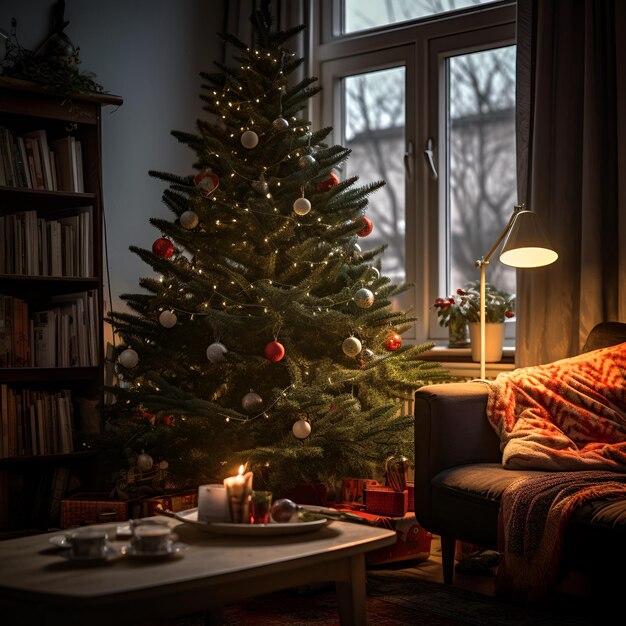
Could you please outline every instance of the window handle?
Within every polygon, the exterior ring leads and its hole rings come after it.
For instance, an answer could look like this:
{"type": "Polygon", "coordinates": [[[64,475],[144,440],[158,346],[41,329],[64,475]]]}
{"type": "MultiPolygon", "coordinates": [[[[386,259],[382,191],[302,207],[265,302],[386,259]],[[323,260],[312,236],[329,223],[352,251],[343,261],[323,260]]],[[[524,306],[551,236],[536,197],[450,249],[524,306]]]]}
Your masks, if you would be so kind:
{"type": "Polygon", "coordinates": [[[430,170],[431,177],[435,180],[439,179],[438,178],[438,174],[434,163],[433,156],[433,140],[429,136],[426,147],[424,151],[424,155],[430,170]]]}
{"type": "Polygon", "coordinates": [[[412,180],[412,166],[414,150],[413,147],[413,143],[410,139],[407,144],[407,148],[404,154],[404,164],[406,176],[409,181],[412,180]]]}

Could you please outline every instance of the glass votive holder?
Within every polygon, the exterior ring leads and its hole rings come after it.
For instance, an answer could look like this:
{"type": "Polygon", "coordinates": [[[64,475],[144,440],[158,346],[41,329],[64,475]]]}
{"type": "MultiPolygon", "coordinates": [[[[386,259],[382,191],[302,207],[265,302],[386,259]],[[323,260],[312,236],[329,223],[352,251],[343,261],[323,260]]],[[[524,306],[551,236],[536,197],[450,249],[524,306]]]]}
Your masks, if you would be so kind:
{"type": "Polygon", "coordinates": [[[270,520],[270,512],[272,501],[272,491],[258,491],[252,491],[249,497],[249,502],[250,522],[253,524],[267,524],[270,520]]]}

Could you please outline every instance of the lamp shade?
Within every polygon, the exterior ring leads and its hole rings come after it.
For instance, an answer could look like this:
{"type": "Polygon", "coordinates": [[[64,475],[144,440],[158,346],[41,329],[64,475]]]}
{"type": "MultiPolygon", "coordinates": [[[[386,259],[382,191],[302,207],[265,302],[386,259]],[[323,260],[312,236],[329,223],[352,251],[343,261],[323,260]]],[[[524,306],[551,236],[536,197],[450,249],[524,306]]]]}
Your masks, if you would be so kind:
{"type": "Polygon", "coordinates": [[[518,268],[526,268],[539,267],[551,264],[557,260],[558,254],[552,249],[544,232],[539,217],[531,210],[521,210],[515,216],[515,220],[509,231],[501,251],[499,259],[503,264],[518,268]]]}

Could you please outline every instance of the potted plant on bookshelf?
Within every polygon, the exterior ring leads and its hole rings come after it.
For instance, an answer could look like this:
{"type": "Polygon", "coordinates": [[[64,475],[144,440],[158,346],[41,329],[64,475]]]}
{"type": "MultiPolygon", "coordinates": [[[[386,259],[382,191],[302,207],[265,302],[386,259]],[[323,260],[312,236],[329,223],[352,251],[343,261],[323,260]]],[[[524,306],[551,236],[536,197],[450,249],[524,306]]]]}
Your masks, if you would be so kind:
{"type": "MultiPolygon", "coordinates": [[[[485,361],[490,362],[496,362],[501,359],[504,340],[504,320],[515,317],[515,295],[498,289],[487,282],[485,286],[485,361]]],[[[466,319],[469,325],[470,341],[472,352],[472,361],[480,362],[480,281],[473,281],[468,283],[461,289],[456,291],[461,300],[461,308],[465,313],[466,319]]]]}

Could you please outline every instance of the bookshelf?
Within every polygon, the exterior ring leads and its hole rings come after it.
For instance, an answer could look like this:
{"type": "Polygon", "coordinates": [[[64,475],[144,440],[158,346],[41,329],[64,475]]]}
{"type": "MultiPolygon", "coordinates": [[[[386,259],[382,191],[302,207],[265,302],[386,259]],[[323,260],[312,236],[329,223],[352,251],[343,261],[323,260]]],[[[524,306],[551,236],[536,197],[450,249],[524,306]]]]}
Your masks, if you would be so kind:
{"type": "Polygon", "coordinates": [[[81,436],[99,429],[104,367],[103,338],[103,219],[101,153],[101,108],[122,105],[122,97],[106,94],[80,94],[68,98],[23,80],[0,77],[0,535],[58,526],[59,499],[79,484],[84,489],[86,464],[93,457],[81,447],[81,436]]]}

